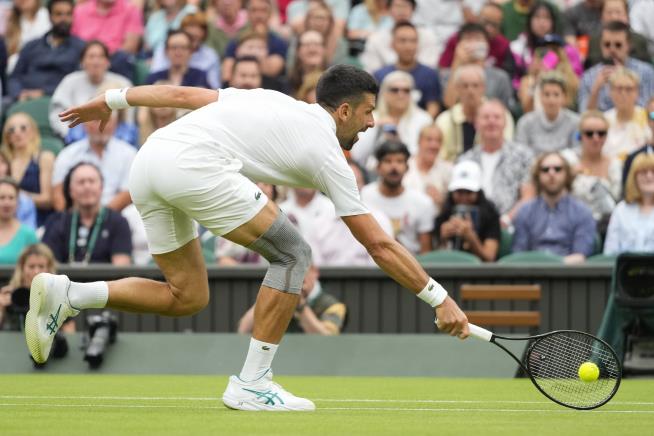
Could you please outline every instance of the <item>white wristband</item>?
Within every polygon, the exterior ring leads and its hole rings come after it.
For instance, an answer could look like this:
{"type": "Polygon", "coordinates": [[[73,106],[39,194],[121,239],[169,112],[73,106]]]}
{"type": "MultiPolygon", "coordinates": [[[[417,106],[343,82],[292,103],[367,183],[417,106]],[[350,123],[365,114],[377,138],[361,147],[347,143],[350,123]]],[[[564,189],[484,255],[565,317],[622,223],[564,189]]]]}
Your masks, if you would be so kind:
{"type": "Polygon", "coordinates": [[[430,306],[435,307],[443,303],[443,301],[447,298],[448,294],[446,290],[437,282],[434,279],[430,278],[427,284],[420,293],[417,294],[417,297],[421,299],[430,305],[430,306]]]}
{"type": "Polygon", "coordinates": [[[128,88],[124,88],[120,89],[110,89],[105,92],[105,101],[109,108],[113,110],[125,109],[130,107],[129,103],[127,102],[126,95],[128,88]]]}

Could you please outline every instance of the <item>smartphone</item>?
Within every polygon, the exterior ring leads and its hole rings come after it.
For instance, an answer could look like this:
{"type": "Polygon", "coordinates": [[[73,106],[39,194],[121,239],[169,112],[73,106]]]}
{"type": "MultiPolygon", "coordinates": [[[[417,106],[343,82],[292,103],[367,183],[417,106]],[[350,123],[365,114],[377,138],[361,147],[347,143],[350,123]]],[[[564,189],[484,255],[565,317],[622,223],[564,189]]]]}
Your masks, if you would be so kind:
{"type": "Polygon", "coordinates": [[[552,70],[556,68],[559,62],[559,58],[557,54],[553,51],[548,50],[544,55],[542,59],[542,64],[544,68],[548,70],[552,70]]]}
{"type": "Polygon", "coordinates": [[[615,65],[615,60],[612,58],[603,58],[601,62],[602,62],[603,65],[608,65],[612,66],[615,65]]]}

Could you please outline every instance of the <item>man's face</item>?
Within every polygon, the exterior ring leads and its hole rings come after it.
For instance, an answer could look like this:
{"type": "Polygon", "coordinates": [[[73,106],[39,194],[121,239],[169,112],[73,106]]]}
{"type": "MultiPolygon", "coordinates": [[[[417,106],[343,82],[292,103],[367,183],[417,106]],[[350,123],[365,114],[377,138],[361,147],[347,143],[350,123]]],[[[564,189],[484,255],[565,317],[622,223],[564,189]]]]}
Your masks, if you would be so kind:
{"type": "Polygon", "coordinates": [[[458,91],[460,102],[465,106],[479,106],[484,95],[485,91],[485,84],[483,79],[477,74],[471,71],[468,71],[460,75],[456,85],[458,91]]]}
{"type": "Polygon", "coordinates": [[[620,0],[608,0],[604,2],[604,5],[601,18],[602,23],[607,23],[611,21],[619,21],[629,25],[629,17],[624,3],[620,0]]]}
{"type": "Polygon", "coordinates": [[[235,16],[242,7],[242,0],[214,0],[213,4],[216,9],[217,13],[222,16],[228,16],[230,17],[235,16]]]}
{"type": "Polygon", "coordinates": [[[84,128],[87,133],[88,139],[91,144],[98,145],[106,145],[114,134],[117,124],[117,116],[114,112],[107,123],[103,131],[100,131],[99,127],[100,123],[98,122],[88,122],[83,124],[84,128]]]}
{"type": "Polygon", "coordinates": [[[350,151],[358,139],[358,134],[365,131],[369,128],[374,127],[374,119],[372,113],[375,107],[376,97],[372,94],[365,94],[359,103],[354,106],[350,104],[348,114],[343,116],[337,123],[337,129],[336,134],[342,148],[350,151]]]}
{"type": "Polygon", "coordinates": [[[482,142],[486,140],[497,140],[503,137],[503,132],[506,124],[504,111],[500,104],[495,102],[490,102],[483,105],[479,110],[476,121],[476,128],[480,135],[482,142]]]}
{"type": "Polygon", "coordinates": [[[402,184],[402,180],[408,169],[407,157],[402,153],[388,153],[378,164],[377,169],[380,180],[386,186],[390,188],[397,188],[402,184]]]}
{"type": "Polygon", "coordinates": [[[96,168],[89,165],[82,165],[75,170],[70,179],[70,194],[74,205],[78,207],[94,207],[99,205],[102,192],[102,182],[101,177],[96,168]]]}
{"type": "Polygon", "coordinates": [[[254,57],[260,61],[258,62],[263,62],[268,55],[268,49],[267,44],[265,40],[260,38],[252,38],[243,42],[237,47],[236,52],[237,57],[244,57],[249,56],[254,57]]]}
{"type": "Polygon", "coordinates": [[[480,14],[480,22],[484,27],[490,38],[496,37],[500,32],[501,24],[503,17],[503,13],[499,8],[486,6],[481,9],[480,14]]]}
{"type": "Polygon", "coordinates": [[[262,77],[259,65],[257,63],[250,61],[242,61],[237,64],[230,82],[230,86],[240,89],[253,89],[260,88],[262,83],[262,77]]]}
{"type": "Polygon", "coordinates": [[[55,35],[61,37],[69,36],[73,18],[73,7],[69,3],[61,2],[57,2],[52,7],[52,11],[50,15],[50,20],[52,24],[52,30],[55,35]]]}
{"type": "Polygon", "coordinates": [[[97,79],[102,79],[109,68],[110,64],[109,60],[105,55],[104,49],[95,43],[87,49],[83,59],[82,60],[82,67],[89,77],[97,79]]]}
{"type": "Polygon", "coordinates": [[[190,38],[186,35],[182,33],[178,33],[169,37],[166,42],[166,53],[170,61],[171,66],[187,66],[192,55],[192,47],[190,38]]]}
{"type": "Polygon", "coordinates": [[[432,126],[422,131],[422,133],[419,138],[418,145],[418,153],[422,156],[430,160],[435,160],[439,154],[442,144],[442,135],[440,129],[432,126]]]}
{"type": "Polygon", "coordinates": [[[397,53],[399,61],[405,63],[411,63],[415,61],[418,47],[418,35],[416,29],[406,26],[396,29],[393,36],[392,45],[393,50],[397,53]]]}
{"type": "Polygon", "coordinates": [[[271,14],[271,7],[269,1],[265,0],[250,0],[247,10],[249,21],[252,27],[262,26],[263,25],[267,27],[271,14]]]}
{"type": "Polygon", "coordinates": [[[459,205],[472,205],[476,204],[478,196],[478,192],[471,191],[462,189],[452,192],[452,197],[454,204],[459,205]]]}
{"type": "Polygon", "coordinates": [[[542,191],[552,196],[555,196],[561,193],[565,188],[566,178],[566,174],[563,159],[557,155],[550,155],[543,159],[539,168],[539,184],[542,191]]]}
{"type": "Polygon", "coordinates": [[[601,46],[602,56],[607,59],[613,59],[618,61],[622,64],[624,64],[629,54],[629,45],[627,36],[625,32],[619,32],[603,31],[601,35],[601,46]]]}
{"type": "Polygon", "coordinates": [[[557,114],[565,104],[565,95],[562,90],[560,86],[553,84],[545,84],[540,90],[540,95],[542,104],[544,109],[546,113],[551,114],[549,113],[557,114]]]}
{"type": "Polygon", "coordinates": [[[396,23],[402,21],[411,21],[413,13],[413,8],[412,4],[408,1],[404,0],[393,0],[390,5],[389,10],[390,15],[396,23]]]}

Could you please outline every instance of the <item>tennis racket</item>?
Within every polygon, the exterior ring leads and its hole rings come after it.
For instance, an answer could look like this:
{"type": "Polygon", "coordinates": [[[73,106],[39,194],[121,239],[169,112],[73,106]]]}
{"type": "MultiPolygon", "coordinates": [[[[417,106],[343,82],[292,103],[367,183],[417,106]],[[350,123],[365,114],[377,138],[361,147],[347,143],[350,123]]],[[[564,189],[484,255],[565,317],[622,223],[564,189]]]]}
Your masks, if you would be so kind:
{"type": "Polygon", "coordinates": [[[510,355],[519,365],[529,377],[538,390],[548,398],[556,403],[573,409],[586,410],[597,408],[607,403],[616,393],[620,385],[622,374],[621,364],[614,350],[604,341],[587,333],[571,330],[561,330],[533,336],[516,338],[497,335],[490,331],[473,324],[468,324],[472,336],[494,344],[510,355]],[[529,341],[523,362],[497,340],[510,341],[529,341]],[[578,374],[580,366],[587,362],[593,362],[599,369],[599,377],[593,381],[583,381],[578,374]]]}

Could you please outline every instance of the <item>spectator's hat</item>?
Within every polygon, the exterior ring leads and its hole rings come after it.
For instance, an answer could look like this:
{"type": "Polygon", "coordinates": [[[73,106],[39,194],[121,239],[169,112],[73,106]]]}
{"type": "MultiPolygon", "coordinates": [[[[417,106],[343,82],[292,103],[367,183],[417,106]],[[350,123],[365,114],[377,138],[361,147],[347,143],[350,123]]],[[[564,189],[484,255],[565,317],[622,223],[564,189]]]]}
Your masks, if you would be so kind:
{"type": "Polygon", "coordinates": [[[481,168],[475,161],[461,161],[453,167],[452,176],[448,189],[450,192],[458,190],[465,190],[477,192],[481,189],[481,168]]]}

